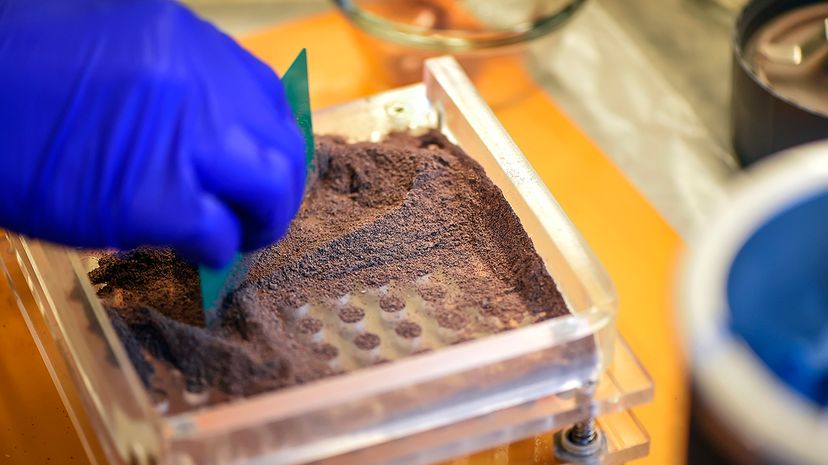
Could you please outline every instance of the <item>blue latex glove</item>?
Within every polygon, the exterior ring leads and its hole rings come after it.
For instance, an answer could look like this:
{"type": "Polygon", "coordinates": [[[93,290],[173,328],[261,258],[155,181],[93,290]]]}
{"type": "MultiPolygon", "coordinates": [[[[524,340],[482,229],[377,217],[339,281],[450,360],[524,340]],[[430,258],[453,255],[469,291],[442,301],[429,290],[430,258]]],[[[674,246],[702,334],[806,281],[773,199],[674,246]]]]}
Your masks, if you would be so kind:
{"type": "Polygon", "coordinates": [[[0,0],[0,226],[25,234],[73,246],[131,248],[141,245],[172,246],[192,261],[216,267],[226,264],[237,250],[247,251],[272,243],[283,235],[301,202],[305,177],[303,142],[277,76],[268,67],[239,47],[234,41],[172,0],[0,0]]]}

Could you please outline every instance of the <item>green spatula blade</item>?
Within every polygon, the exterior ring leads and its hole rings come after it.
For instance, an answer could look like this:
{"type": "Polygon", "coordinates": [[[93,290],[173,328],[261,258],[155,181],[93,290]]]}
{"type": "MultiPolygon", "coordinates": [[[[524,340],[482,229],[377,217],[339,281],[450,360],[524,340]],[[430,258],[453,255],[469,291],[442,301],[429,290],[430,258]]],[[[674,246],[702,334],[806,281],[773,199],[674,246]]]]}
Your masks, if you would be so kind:
{"type": "MultiPolygon", "coordinates": [[[[308,81],[307,54],[304,48],[281,78],[287,99],[299,127],[302,132],[305,144],[305,158],[307,171],[308,185],[316,175],[316,167],[308,81]]],[[[220,269],[214,269],[203,266],[199,267],[200,282],[203,307],[208,325],[215,316],[213,311],[219,307],[230,290],[240,283],[247,271],[243,254],[237,253],[229,265],[220,269]]]]}
{"type": "Polygon", "coordinates": [[[298,125],[303,134],[305,146],[305,157],[308,181],[305,185],[309,185],[317,170],[314,156],[315,152],[309,92],[307,58],[307,50],[303,49],[283,76],[282,81],[285,89],[288,102],[293,112],[298,125]]]}
{"type": "Polygon", "coordinates": [[[237,253],[232,260],[231,263],[223,268],[215,269],[204,266],[199,266],[199,273],[203,308],[205,312],[209,312],[219,306],[225,295],[229,277],[240,262],[242,258],[240,253],[237,253]]]}

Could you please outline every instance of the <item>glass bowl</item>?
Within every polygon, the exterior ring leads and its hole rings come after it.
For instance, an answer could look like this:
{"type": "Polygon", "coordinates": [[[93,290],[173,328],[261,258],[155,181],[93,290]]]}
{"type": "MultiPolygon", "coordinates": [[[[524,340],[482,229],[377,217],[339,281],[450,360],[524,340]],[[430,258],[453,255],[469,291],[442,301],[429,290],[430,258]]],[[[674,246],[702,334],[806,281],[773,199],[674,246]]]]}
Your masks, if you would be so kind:
{"type": "Polygon", "coordinates": [[[372,66],[378,90],[410,84],[421,80],[424,60],[449,53],[456,57],[489,104],[496,108],[505,102],[513,101],[525,92],[528,80],[497,77],[507,70],[507,74],[518,71],[525,72],[524,60],[528,43],[542,47],[553,46],[560,29],[571,20],[587,0],[334,0],[335,4],[354,27],[359,42],[372,66]]]}
{"type": "Polygon", "coordinates": [[[498,48],[524,43],[545,36],[566,24],[587,0],[504,0],[500,1],[482,0],[335,0],[335,5],[360,29],[380,39],[408,47],[438,52],[442,54],[467,52],[498,48]]]}

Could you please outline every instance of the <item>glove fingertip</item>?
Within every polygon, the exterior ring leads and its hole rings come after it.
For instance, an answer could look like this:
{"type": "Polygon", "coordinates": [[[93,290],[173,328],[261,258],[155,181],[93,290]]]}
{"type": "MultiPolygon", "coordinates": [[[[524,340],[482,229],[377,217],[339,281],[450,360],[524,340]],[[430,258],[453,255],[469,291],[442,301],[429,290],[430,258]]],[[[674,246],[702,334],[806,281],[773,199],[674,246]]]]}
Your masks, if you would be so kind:
{"type": "Polygon", "coordinates": [[[183,256],[195,263],[218,269],[229,264],[239,249],[241,240],[240,226],[238,220],[231,210],[217,199],[213,197],[206,197],[202,202],[202,216],[196,236],[184,241],[176,248],[183,256]]]}
{"type": "Polygon", "coordinates": [[[285,163],[272,173],[274,181],[284,184],[283,191],[284,204],[289,212],[288,219],[297,213],[301,205],[304,195],[307,174],[306,167],[304,160],[304,151],[302,151],[298,157],[295,152],[282,155],[276,150],[271,149],[268,156],[275,159],[285,160],[285,163]]]}
{"type": "Polygon", "coordinates": [[[241,247],[243,252],[249,252],[274,244],[285,236],[288,230],[289,222],[285,221],[276,223],[272,227],[248,232],[243,236],[241,247]]]}
{"type": "Polygon", "coordinates": [[[184,257],[186,259],[192,263],[205,266],[209,268],[218,270],[229,265],[236,252],[227,253],[227,250],[219,250],[211,248],[205,248],[188,253],[181,253],[184,257]]]}

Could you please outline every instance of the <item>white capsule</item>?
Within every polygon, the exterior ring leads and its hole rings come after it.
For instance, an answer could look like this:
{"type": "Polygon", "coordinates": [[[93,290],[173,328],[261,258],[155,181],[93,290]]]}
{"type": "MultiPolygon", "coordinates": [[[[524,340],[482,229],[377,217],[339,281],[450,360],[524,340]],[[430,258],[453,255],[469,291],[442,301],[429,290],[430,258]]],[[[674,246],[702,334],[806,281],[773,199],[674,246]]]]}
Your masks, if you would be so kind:
{"type": "Polygon", "coordinates": [[[337,319],[340,330],[345,336],[351,338],[355,337],[364,330],[364,325],[365,313],[363,309],[350,305],[345,305],[340,308],[338,312],[337,319]]]}
{"type": "Polygon", "coordinates": [[[379,298],[380,315],[383,320],[390,323],[396,323],[405,319],[406,313],[406,303],[402,296],[397,293],[389,293],[379,298]]]}
{"type": "Polygon", "coordinates": [[[376,361],[379,358],[381,341],[380,337],[372,333],[362,333],[354,339],[355,353],[358,360],[363,364],[370,364],[376,361]]]}
{"type": "Polygon", "coordinates": [[[381,311],[380,314],[383,321],[393,324],[393,323],[397,323],[405,319],[406,315],[406,311],[407,310],[404,309],[394,312],[381,311]]]}
{"type": "Polygon", "coordinates": [[[332,345],[328,344],[321,344],[316,346],[314,350],[316,354],[322,357],[331,369],[336,370],[339,368],[340,360],[340,352],[338,348],[332,345]]]}
{"type": "Polygon", "coordinates": [[[395,331],[397,344],[409,353],[416,351],[420,347],[422,332],[420,325],[409,320],[404,320],[397,324],[395,331]]]}
{"type": "Polygon", "coordinates": [[[318,343],[322,341],[324,337],[323,330],[324,326],[321,320],[311,317],[307,317],[298,321],[297,326],[297,332],[301,339],[307,342],[318,343]]]}
{"type": "Polygon", "coordinates": [[[468,319],[463,313],[456,311],[448,311],[450,312],[438,313],[436,317],[438,325],[437,332],[439,337],[445,342],[451,344],[460,340],[464,332],[463,329],[468,323],[468,319]]]}

